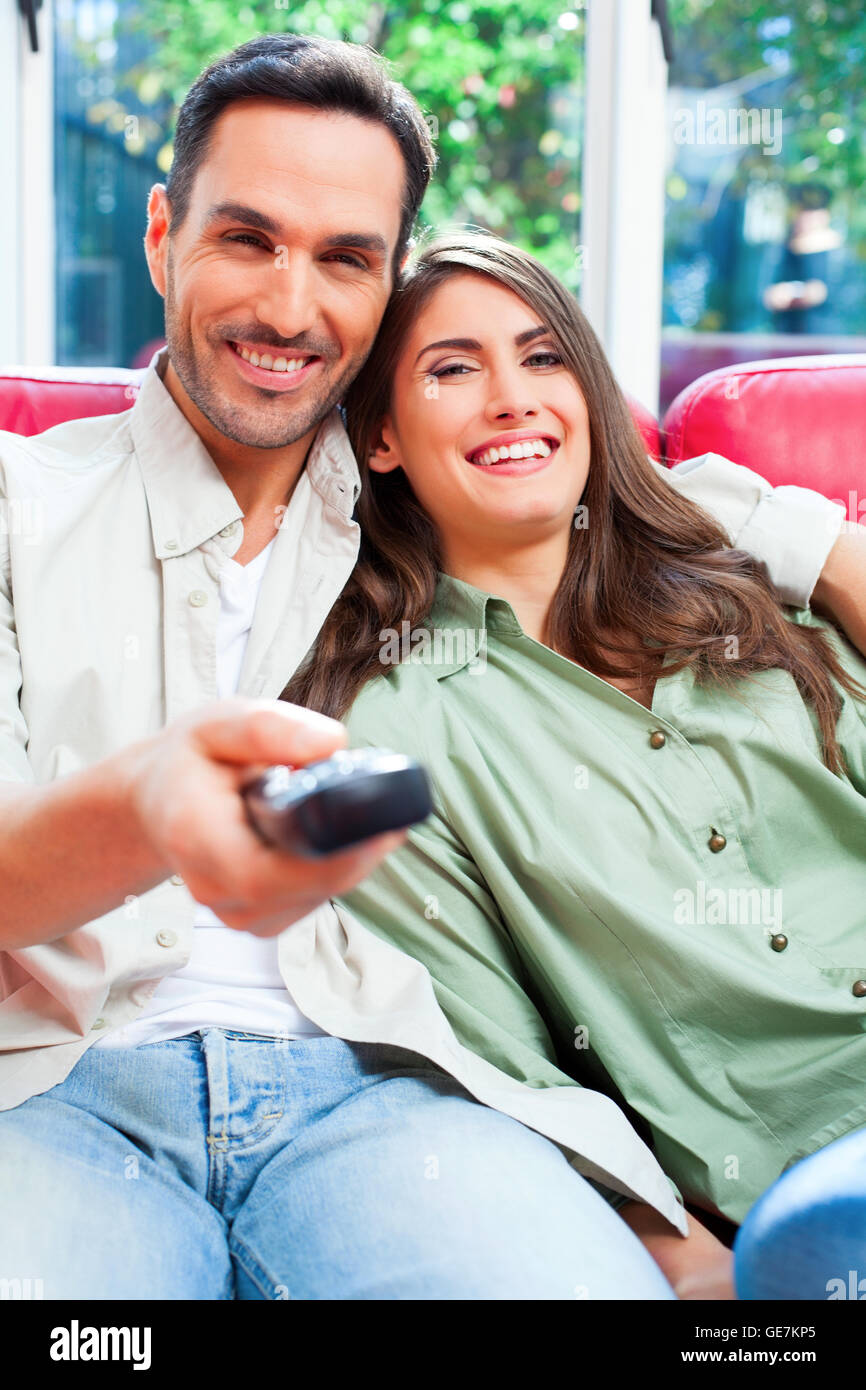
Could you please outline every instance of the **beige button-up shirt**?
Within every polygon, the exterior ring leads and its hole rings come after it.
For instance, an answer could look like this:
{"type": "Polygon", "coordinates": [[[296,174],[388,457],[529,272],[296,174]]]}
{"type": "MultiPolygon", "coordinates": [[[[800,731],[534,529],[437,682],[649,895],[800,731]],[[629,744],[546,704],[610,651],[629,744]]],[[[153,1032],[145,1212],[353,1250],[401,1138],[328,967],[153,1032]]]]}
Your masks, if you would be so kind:
{"type": "MultiPolygon", "coordinates": [[[[220,567],[243,542],[242,512],[218,469],[162,383],[165,350],[152,361],[133,407],[120,414],[70,422],[28,439],[0,431],[0,780],[42,784],[94,763],[216,697],[216,647],[220,567]]],[[[577,1085],[539,1090],[516,1081],[460,1044],[439,1007],[427,968],[367,930],[346,910],[327,903],[279,936],[279,966],[285,985],[303,1013],[326,1032],[346,1039],[399,1045],[424,1055],[449,1072],[478,1099],[556,1141],[576,1169],[615,1194],[648,1202],[685,1231],[679,1194],[620,1109],[608,1096],[577,1085]]],[[[185,965],[191,953],[195,906],[189,891],[175,876],[55,941],[0,953],[0,1109],[8,1109],[62,1081],[93,1041],[135,1019],[163,977],[185,965]]],[[[306,652],[355,564],[360,534],[352,513],[360,487],[357,467],[337,408],[320,427],[275,541],[259,597],[237,690],[244,696],[277,698],[306,652]]],[[[843,520],[843,509],[804,489],[776,488],[715,454],[663,475],[720,519],[734,543],[764,558],[786,601],[805,605],[843,520]]]]}

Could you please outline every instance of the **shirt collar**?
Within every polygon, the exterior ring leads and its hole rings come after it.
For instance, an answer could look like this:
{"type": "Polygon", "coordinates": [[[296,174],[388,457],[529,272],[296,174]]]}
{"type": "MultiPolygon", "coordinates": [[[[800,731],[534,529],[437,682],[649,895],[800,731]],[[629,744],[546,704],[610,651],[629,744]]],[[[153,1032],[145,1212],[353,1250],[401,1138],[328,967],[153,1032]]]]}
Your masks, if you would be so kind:
{"type": "MultiPolygon", "coordinates": [[[[433,632],[433,642],[425,646],[419,642],[415,659],[421,664],[430,664],[437,681],[467,667],[479,673],[486,665],[488,632],[516,636],[526,635],[510,603],[506,600],[440,571],[433,603],[424,625],[433,632]]],[[[659,700],[663,692],[669,701],[679,700],[685,708],[696,682],[694,667],[687,666],[668,676],[660,672],[656,685],[659,700]]],[[[662,670],[677,661],[677,652],[671,651],[665,655],[662,670]]],[[[411,653],[415,645],[414,634],[406,634],[407,653],[411,653]]]]}
{"type": "Polygon", "coordinates": [[[509,602],[455,577],[439,572],[435,597],[425,625],[432,632],[432,643],[425,647],[418,643],[416,660],[430,664],[437,681],[468,666],[482,670],[487,648],[487,634],[491,631],[522,636],[523,630],[509,602]]]}
{"type": "MultiPolygon", "coordinates": [[[[161,560],[193,550],[244,515],[204,444],[163,383],[162,375],[169,357],[165,347],[155,354],[143,377],[130,416],[130,428],[146,491],[155,555],[161,560]]],[[[360,476],[338,406],[320,424],[304,464],[312,487],[345,518],[351,518],[360,490],[360,476]]]]}

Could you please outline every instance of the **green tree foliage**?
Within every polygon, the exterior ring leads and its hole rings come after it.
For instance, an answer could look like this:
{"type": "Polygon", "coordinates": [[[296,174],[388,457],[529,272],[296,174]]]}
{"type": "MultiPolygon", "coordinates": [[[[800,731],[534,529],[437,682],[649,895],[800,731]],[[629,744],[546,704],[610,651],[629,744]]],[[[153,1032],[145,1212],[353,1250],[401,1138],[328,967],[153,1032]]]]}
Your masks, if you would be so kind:
{"type": "MultiPolygon", "coordinates": [[[[149,0],[131,23],[156,43],[150,58],[129,76],[140,100],[165,111],[179,103],[195,77],[214,58],[260,33],[287,30],[371,45],[388,60],[391,75],[410,88],[428,117],[439,157],[437,175],[422,208],[420,226],[464,224],[486,227],[535,253],[574,290],[579,284],[580,133],[583,119],[583,0],[533,0],[518,7],[510,0],[409,0],[405,5],[370,4],[368,0],[308,0],[290,5],[258,0],[238,6],[230,0],[149,0]]],[[[167,169],[170,158],[170,134],[166,129],[159,162],[167,169]]]]}

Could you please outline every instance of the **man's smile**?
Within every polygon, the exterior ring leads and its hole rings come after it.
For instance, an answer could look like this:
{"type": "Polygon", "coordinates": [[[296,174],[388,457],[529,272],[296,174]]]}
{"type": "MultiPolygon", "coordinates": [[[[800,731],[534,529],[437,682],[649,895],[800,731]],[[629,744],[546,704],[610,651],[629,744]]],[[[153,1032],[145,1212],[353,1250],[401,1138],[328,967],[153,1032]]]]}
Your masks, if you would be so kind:
{"type": "Polygon", "coordinates": [[[287,355],[276,350],[258,349],[251,345],[228,341],[227,346],[242,375],[254,384],[267,386],[270,390],[281,391],[290,390],[308,378],[323,361],[322,357],[307,355],[287,355]]]}

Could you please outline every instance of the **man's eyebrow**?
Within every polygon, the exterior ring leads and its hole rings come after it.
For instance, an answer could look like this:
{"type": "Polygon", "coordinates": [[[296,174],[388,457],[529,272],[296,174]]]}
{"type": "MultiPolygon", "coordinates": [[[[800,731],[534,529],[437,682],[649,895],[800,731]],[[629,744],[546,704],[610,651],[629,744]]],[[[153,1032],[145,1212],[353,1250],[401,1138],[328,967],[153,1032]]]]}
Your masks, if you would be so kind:
{"type": "Polygon", "coordinates": [[[380,234],[348,232],[325,238],[323,245],[327,247],[349,247],[357,249],[363,249],[386,256],[388,252],[388,244],[380,234]]]}
{"type": "MultiPolygon", "coordinates": [[[[254,227],[274,237],[280,237],[282,229],[272,217],[249,205],[231,201],[226,201],[212,206],[206,214],[205,225],[220,221],[233,220],[254,227]]],[[[366,250],[386,256],[388,252],[388,244],[380,234],[356,232],[347,232],[329,236],[321,243],[327,247],[347,247],[366,250]]]]}
{"type": "Polygon", "coordinates": [[[205,226],[221,220],[231,220],[241,222],[273,235],[277,235],[280,229],[276,221],[261,211],[251,206],[231,201],[226,201],[210,207],[205,218],[205,226]]]}
{"type": "MultiPolygon", "coordinates": [[[[476,339],[455,338],[442,340],[429,344],[419,352],[415,360],[417,362],[423,354],[433,349],[446,347],[469,350],[481,350],[482,346],[476,339]]],[[[515,336],[514,343],[517,348],[540,336],[546,335],[549,331],[545,325],[539,325],[523,331],[515,336]]]]}

